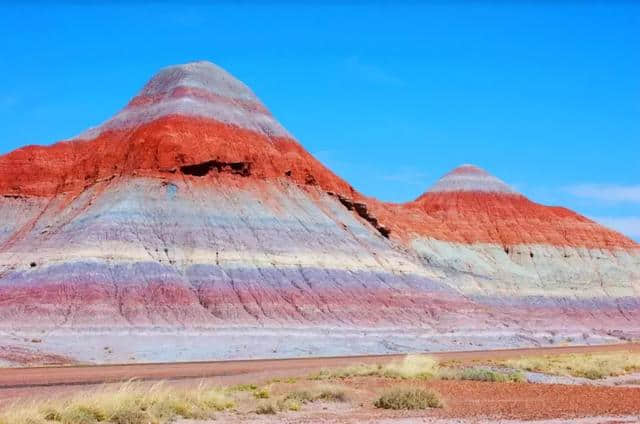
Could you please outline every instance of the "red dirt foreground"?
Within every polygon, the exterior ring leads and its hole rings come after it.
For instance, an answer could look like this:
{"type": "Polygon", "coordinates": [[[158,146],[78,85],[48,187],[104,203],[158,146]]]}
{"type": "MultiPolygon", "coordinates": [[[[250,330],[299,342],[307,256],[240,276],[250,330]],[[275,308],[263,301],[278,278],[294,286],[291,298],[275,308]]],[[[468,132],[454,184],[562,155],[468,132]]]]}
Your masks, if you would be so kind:
{"type": "MultiPolygon", "coordinates": [[[[250,413],[225,413],[218,417],[218,422],[242,422],[254,420],[261,422],[332,423],[351,422],[355,423],[385,420],[407,423],[419,419],[464,419],[469,421],[508,419],[514,420],[571,419],[582,417],[626,417],[640,415],[640,387],[628,387],[490,382],[397,380],[372,377],[357,377],[327,381],[327,384],[344,386],[349,400],[346,404],[306,405],[301,412],[284,412],[274,417],[260,417],[250,413]],[[373,401],[385,390],[399,386],[422,387],[436,391],[445,403],[444,408],[415,411],[391,411],[374,408],[373,401]]],[[[294,383],[271,383],[271,389],[280,384],[283,391],[307,389],[313,384],[326,384],[307,380],[306,376],[322,367],[339,367],[357,363],[382,363],[398,359],[400,355],[387,356],[309,358],[282,360],[233,361],[201,363],[120,365],[116,366],[36,368],[4,370],[0,375],[0,404],[20,398],[64,396],[96,387],[81,383],[115,382],[135,378],[168,380],[167,384],[190,387],[202,383],[227,386],[242,383],[267,384],[275,378],[282,380],[284,376],[298,376],[294,383]],[[46,387],[33,387],[41,384],[51,384],[46,387]]],[[[624,351],[640,352],[640,343],[592,347],[568,347],[470,352],[445,352],[432,355],[441,361],[454,360],[466,363],[480,361],[515,358],[530,355],[624,351]]]]}
{"type": "MultiPolygon", "coordinates": [[[[462,381],[434,381],[425,383],[415,383],[409,385],[432,389],[439,393],[445,404],[444,408],[418,412],[407,411],[403,412],[393,412],[381,411],[364,403],[366,412],[371,417],[391,416],[396,417],[425,416],[443,418],[475,418],[533,420],[561,418],[572,418],[596,416],[623,416],[640,414],[640,388],[555,385],[522,383],[501,383],[462,381]]],[[[368,394],[361,399],[374,398],[376,394],[388,388],[398,386],[397,382],[379,379],[359,378],[348,382],[348,386],[368,394]]]]}

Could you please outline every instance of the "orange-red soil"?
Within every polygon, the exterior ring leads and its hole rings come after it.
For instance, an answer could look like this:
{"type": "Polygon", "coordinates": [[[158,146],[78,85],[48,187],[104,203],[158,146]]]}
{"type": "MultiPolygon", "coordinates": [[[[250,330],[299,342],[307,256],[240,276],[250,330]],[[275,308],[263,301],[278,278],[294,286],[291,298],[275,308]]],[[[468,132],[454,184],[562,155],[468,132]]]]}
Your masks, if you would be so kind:
{"type": "MultiPolygon", "coordinates": [[[[632,416],[640,414],[640,387],[573,386],[520,383],[499,383],[464,381],[405,381],[363,377],[333,381],[329,383],[346,386],[351,404],[327,409],[309,407],[297,415],[304,422],[340,421],[340,417],[359,420],[384,417],[393,418],[407,417],[512,419],[523,420],[601,416],[632,416]],[[444,408],[424,411],[389,411],[376,409],[372,402],[382,391],[398,385],[413,385],[430,388],[438,392],[447,404],[444,408]]],[[[364,362],[379,363],[397,358],[397,356],[347,357],[257,361],[239,361],[181,364],[161,364],[15,369],[0,370],[0,403],[33,396],[46,397],[86,390],[89,386],[81,383],[90,381],[94,383],[123,380],[136,376],[149,379],[182,379],[169,383],[182,386],[199,384],[202,380],[197,376],[206,377],[205,381],[213,384],[228,385],[240,383],[264,383],[276,377],[293,376],[305,376],[321,367],[335,367],[364,362]],[[54,384],[47,387],[33,387],[38,384],[54,384]]],[[[466,363],[491,359],[502,359],[535,354],[628,350],[640,352],[640,344],[621,345],[471,352],[457,352],[434,354],[441,360],[456,360],[466,363]]],[[[300,378],[296,384],[277,383],[281,392],[317,383],[300,378]]]]}

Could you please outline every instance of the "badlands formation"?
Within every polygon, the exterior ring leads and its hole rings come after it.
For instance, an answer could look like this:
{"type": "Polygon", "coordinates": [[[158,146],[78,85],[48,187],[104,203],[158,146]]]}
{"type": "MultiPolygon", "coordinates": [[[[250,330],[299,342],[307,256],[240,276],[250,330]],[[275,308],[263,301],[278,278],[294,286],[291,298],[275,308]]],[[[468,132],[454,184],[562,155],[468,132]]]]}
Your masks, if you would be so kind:
{"type": "Polygon", "coordinates": [[[92,362],[151,361],[369,353],[524,346],[572,341],[576,343],[611,342],[640,335],[640,245],[567,209],[536,204],[476,166],[464,165],[451,171],[415,201],[393,205],[362,195],[312,157],[274,118],[248,87],[211,62],[197,62],[164,68],[114,118],[72,139],[49,146],[27,146],[0,157],[0,363],[13,364],[51,355],[92,362]]]}

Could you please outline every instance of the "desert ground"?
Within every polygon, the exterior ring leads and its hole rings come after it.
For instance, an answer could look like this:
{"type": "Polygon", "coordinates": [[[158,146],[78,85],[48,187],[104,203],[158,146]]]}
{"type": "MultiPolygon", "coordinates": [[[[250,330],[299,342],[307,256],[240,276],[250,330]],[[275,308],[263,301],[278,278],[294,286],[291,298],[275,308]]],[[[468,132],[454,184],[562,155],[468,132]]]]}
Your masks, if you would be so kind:
{"type": "Polygon", "coordinates": [[[0,424],[97,423],[134,424],[176,422],[181,424],[228,423],[476,423],[491,422],[514,423],[640,423],[640,343],[627,343],[615,345],[422,354],[187,363],[23,368],[8,368],[0,371],[0,424]]]}

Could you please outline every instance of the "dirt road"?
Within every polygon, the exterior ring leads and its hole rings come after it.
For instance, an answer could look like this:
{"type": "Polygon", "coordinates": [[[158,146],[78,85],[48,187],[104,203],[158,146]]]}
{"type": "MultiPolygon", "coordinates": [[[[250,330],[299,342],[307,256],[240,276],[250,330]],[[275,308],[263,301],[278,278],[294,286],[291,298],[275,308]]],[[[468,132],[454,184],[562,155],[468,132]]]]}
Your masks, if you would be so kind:
{"type": "MultiPolygon", "coordinates": [[[[382,363],[400,358],[405,355],[372,355],[370,356],[344,356],[338,357],[250,360],[172,363],[101,365],[51,367],[15,368],[0,369],[0,389],[9,389],[52,386],[96,384],[124,381],[129,379],[150,380],[168,380],[202,378],[220,377],[267,373],[289,374],[294,373],[300,374],[325,367],[338,367],[358,363],[382,363]]],[[[428,353],[441,360],[457,360],[463,362],[479,360],[515,358],[519,356],[549,354],[597,352],[626,350],[640,352],[640,342],[614,345],[554,347],[480,351],[445,352],[428,353]]]]}

